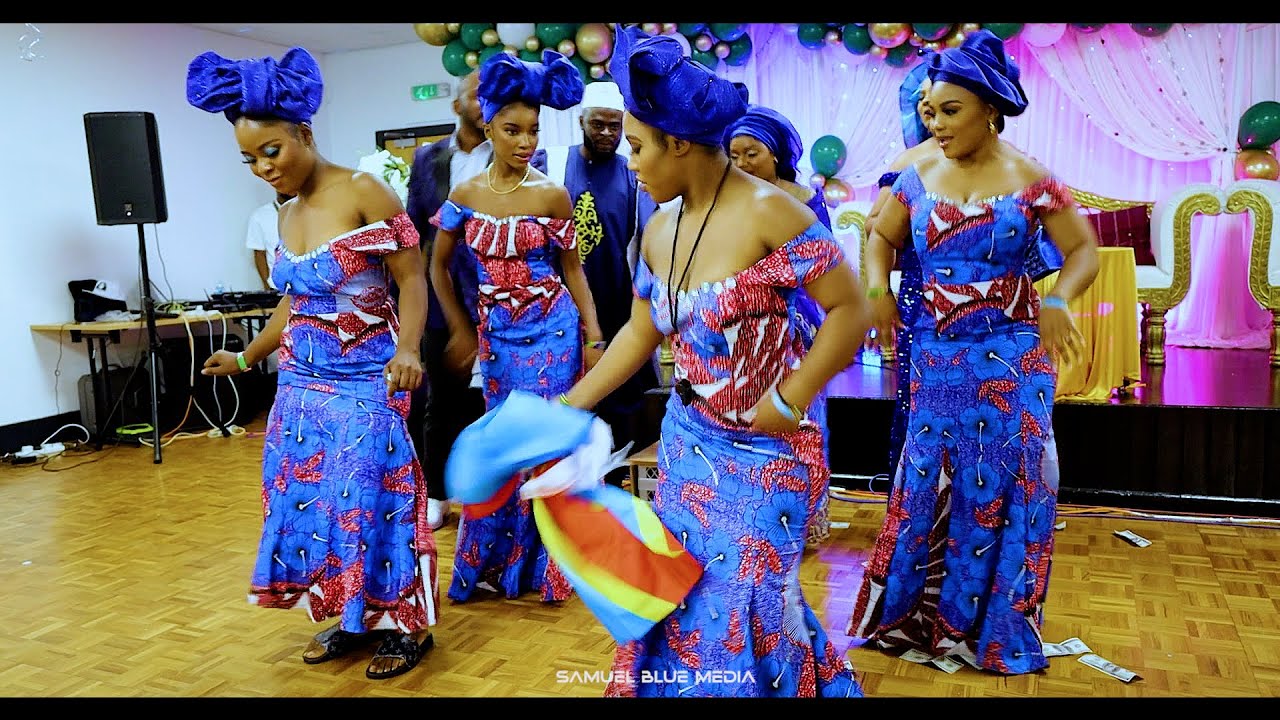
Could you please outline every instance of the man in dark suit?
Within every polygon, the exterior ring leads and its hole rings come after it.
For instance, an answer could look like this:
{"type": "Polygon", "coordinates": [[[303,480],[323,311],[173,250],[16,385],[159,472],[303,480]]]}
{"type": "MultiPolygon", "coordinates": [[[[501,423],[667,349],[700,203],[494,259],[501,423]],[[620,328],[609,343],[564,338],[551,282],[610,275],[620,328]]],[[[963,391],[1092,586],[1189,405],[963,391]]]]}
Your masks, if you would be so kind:
{"type": "MultiPolygon", "coordinates": [[[[428,486],[428,520],[433,530],[442,526],[447,519],[449,508],[444,482],[444,470],[449,452],[460,431],[484,414],[484,401],[480,388],[471,386],[471,376],[460,377],[448,370],[442,356],[450,334],[428,277],[429,294],[427,326],[423,336],[421,352],[426,368],[426,380],[413,395],[409,419],[410,430],[428,486]]],[[[409,178],[407,210],[420,236],[424,256],[429,260],[437,229],[429,221],[457,185],[485,170],[492,158],[492,145],[486,138],[477,95],[478,73],[473,71],[458,80],[452,104],[458,127],[451,136],[417,149],[409,178]]],[[[454,252],[450,270],[459,299],[477,323],[477,269],[469,252],[454,252]]],[[[546,152],[538,149],[530,163],[539,171],[546,172],[546,152]]]]}

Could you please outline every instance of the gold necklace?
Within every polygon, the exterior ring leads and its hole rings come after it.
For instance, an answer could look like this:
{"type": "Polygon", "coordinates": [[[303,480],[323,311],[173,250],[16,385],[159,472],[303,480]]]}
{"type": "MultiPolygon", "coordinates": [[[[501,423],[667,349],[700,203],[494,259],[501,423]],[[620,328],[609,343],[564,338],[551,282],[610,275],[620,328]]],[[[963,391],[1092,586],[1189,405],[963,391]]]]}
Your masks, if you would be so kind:
{"type": "Polygon", "coordinates": [[[493,163],[486,170],[486,179],[490,190],[496,194],[501,195],[509,194],[520,188],[528,179],[531,171],[531,165],[526,165],[526,170],[521,180],[514,186],[510,189],[505,191],[501,191],[495,188],[492,179],[492,173],[493,163]]]}

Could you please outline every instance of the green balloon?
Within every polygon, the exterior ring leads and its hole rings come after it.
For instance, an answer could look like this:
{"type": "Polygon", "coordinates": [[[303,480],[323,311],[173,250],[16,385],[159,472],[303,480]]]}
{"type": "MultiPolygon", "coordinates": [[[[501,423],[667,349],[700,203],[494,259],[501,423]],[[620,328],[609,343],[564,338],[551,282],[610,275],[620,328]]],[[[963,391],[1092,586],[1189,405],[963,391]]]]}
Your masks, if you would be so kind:
{"type": "Polygon", "coordinates": [[[472,69],[466,64],[465,57],[469,51],[460,38],[455,38],[444,46],[442,54],[442,63],[447,72],[454,77],[461,77],[469,73],[472,69]]]}
{"type": "Polygon", "coordinates": [[[1140,35],[1147,37],[1157,37],[1164,34],[1172,27],[1172,23],[1132,23],[1131,28],[1140,35]]]}
{"type": "Polygon", "coordinates": [[[828,178],[833,177],[843,167],[847,154],[845,144],[838,137],[831,135],[825,135],[814,141],[810,154],[810,162],[815,171],[828,178]]]}
{"type": "Polygon", "coordinates": [[[720,60],[713,52],[703,52],[692,47],[690,56],[692,60],[698,62],[710,70],[714,71],[719,66],[720,60]]]}
{"type": "Polygon", "coordinates": [[[535,35],[541,43],[543,48],[555,50],[559,43],[567,39],[572,39],[577,29],[576,25],[571,23],[535,23],[535,35]]]}
{"type": "Polygon", "coordinates": [[[459,36],[464,45],[470,50],[477,51],[481,51],[486,47],[483,42],[482,37],[485,30],[494,28],[493,23],[465,23],[461,25],[459,36]]]}
{"type": "Polygon", "coordinates": [[[478,60],[478,66],[482,66],[489,58],[504,51],[503,46],[501,44],[487,47],[479,53],[478,60]]]}
{"type": "Polygon", "coordinates": [[[590,76],[590,64],[579,55],[576,53],[568,58],[577,68],[584,82],[590,82],[593,80],[590,76]]]}
{"type": "Polygon", "coordinates": [[[541,63],[541,51],[530,51],[526,49],[519,50],[519,57],[522,61],[534,63],[541,63]]]}
{"type": "Polygon", "coordinates": [[[842,33],[842,41],[847,50],[854,55],[864,55],[868,53],[873,43],[867,30],[865,24],[851,24],[844,25],[842,33]]]}
{"type": "Polygon", "coordinates": [[[1248,108],[1242,116],[1239,122],[1237,137],[1239,146],[1243,149],[1265,149],[1280,140],[1280,102],[1272,101],[1262,101],[1248,108]]]}
{"type": "Polygon", "coordinates": [[[953,23],[913,23],[912,26],[914,32],[926,41],[935,41],[940,40],[950,34],[953,27],[953,23]]]}
{"type": "Polygon", "coordinates": [[[908,62],[909,57],[915,54],[918,49],[908,43],[904,43],[889,49],[886,55],[885,60],[886,64],[895,67],[904,67],[908,62]]]}
{"type": "Polygon", "coordinates": [[[1018,34],[1025,25],[1021,23],[984,23],[982,27],[989,30],[1002,40],[1007,40],[1018,34]]]}
{"type": "Polygon", "coordinates": [[[1071,23],[1072,27],[1081,32],[1088,33],[1093,33],[1102,29],[1107,23],[1071,23]]]}
{"type": "Polygon", "coordinates": [[[741,37],[729,43],[730,50],[730,54],[724,59],[726,64],[732,66],[740,66],[746,63],[750,56],[752,51],[752,42],[749,35],[743,34],[741,37]]]}
{"type": "Polygon", "coordinates": [[[825,43],[825,36],[828,29],[823,23],[800,23],[797,29],[797,38],[802,46],[812,49],[816,49],[822,47],[825,43]]]}
{"type": "Polygon", "coordinates": [[[694,37],[706,31],[709,26],[705,23],[677,23],[677,32],[688,37],[694,37]]]}
{"type": "Polygon", "coordinates": [[[714,23],[710,25],[710,32],[719,40],[730,43],[744,36],[746,32],[746,25],[735,23],[714,23]]]}

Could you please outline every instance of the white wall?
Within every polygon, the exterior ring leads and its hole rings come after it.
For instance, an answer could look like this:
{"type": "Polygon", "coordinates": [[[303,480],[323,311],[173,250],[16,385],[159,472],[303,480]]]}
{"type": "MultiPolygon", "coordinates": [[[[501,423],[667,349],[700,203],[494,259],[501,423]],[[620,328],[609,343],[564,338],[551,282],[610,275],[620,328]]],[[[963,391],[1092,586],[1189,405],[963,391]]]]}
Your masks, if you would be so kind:
{"type": "MultiPolygon", "coordinates": [[[[441,62],[442,48],[420,42],[381,49],[330,54],[326,56],[324,66],[326,85],[324,104],[329,113],[328,126],[315,128],[332,149],[331,161],[355,165],[360,156],[375,150],[374,137],[376,131],[456,121],[450,104],[453,97],[414,102],[410,97],[410,88],[416,85],[456,81],[444,69],[441,62]]],[[[576,108],[560,111],[544,107],[540,118],[542,147],[576,144],[582,142],[582,133],[577,121],[580,111],[576,108]]]]}
{"type": "MultiPolygon", "coordinates": [[[[7,311],[0,314],[0,333],[6,349],[0,356],[0,426],[78,410],[77,379],[89,370],[84,345],[71,343],[67,334],[33,332],[30,324],[71,322],[73,312],[67,281],[91,278],[114,280],[126,289],[131,309],[139,307],[137,226],[97,226],[83,122],[84,113],[104,111],[150,111],[157,118],[169,221],[145,227],[150,275],[162,294],[181,299],[201,299],[219,283],[237,291],[260,288],[250,253],[242,245],[249,212],[274,197],[271,189],[243,166],[227,120],[192,108],[185,100],[185,75],[189,60],[208,49],[232,58],[282,54],[288,48],[176,24],[40,23],[39,58],[26,62],[14,46],[0,63],[0,87],[5,89],[6,109],[0,149],[10,171],[0,177],[0,297],[7,311]]],[[[450,100],[413,101],[408,93],[412,85],[453,81],[440,64],[441,48],[415,42],[390,48],[323,55],[315,53],[326,80],[324,101],[314,123],[321,152],[333,162],[354,166],[361,155],[374,151],[375,131],[453,121],[450,100]]],[[[544,145],[580,142],[573,111],[552,111],[544,121],[544,145]]],[[[110,362],[128,366],[134,364],[142,333],[125,333],[123,344],[111,346],[110,362]]],[[[21,23],[2,23],[0,37],[19,38],[27,31],[21,23]]]]}
{"type": "Polygon", "coordinates": [[[324,66],[326,87],[323,103],[329,114],[325,125],[316,127],[316,131],[328,144],[330,151],[327,157],[334,162],[354,166],[361,156],[376,151],[375,135],[377,131],[455,121],[450,97],[421,101],[411,100],[410,87],[417,85],[454,81],[441,64],[442,48],[420,42],[387,48],[328,54],[324,66]]]}

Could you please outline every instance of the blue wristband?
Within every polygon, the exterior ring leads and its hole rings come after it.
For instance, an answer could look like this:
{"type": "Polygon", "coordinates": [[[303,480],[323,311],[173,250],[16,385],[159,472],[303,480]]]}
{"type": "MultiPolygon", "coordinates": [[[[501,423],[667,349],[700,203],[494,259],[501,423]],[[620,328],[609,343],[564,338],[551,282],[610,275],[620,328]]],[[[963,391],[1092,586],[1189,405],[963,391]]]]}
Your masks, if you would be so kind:
{"type": "Polygon", "coordinates": [[[773,403],[780,414],[791,418],[794,422],[799,423],[803,418],[797,408],[788,404],[782,397],[776,386],[770,390],[770,396],[773,403]]]}
{"type": "Polygon", "coordinates": [[[1068,305],[1067,301],[1058,296],[1050,295],[1046,295],[1041,301],[1042,307],[1055,308],[1066,311],[1068,309],[1068,305]]]}

